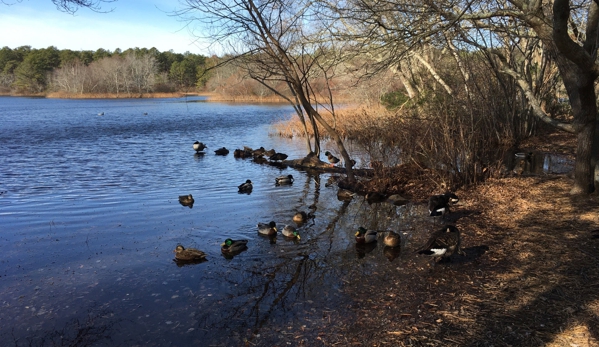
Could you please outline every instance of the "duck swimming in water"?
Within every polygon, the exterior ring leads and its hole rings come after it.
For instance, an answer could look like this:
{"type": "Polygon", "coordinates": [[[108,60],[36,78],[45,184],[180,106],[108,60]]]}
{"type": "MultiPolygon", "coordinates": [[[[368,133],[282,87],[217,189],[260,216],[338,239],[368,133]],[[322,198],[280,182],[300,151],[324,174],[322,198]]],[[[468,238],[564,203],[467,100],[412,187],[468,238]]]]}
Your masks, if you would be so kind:
{"type": "Polygon", "coordinates": [[[276,185],[290,184],[293,183],[294,179],[292,175],[290,174],[286,176],[280,176],[275,178],[275,181],[276,185]]]}
{"type": "Polygon", "coordinates": [[[400,246],[401,241],[400,234],[393,231],[388,231],[384,238],[384,242],[385,246],[394,248],[400,246]]]}
{"type": "Polygon", "coordinates": [[[293,221],[298,224],[302,224],[306,222],[308,218],[308,214],[306,212],[302,211],[298,212],[292,217],[292,219],[293,221]]]}
{"type": "Polygon", "coordinates": [[[224,254],[234,254],[239,253],[245,250],[247,250],[247,246],[248,240],[233,240],[229,238],[227,238],[221,245],[221,252],[224,254]]]}
{"type": "Polygon", "coordinates": [[[175,253],[175,259],[179,261],[198,261],[205,260],[206,254],[198,249],[192,248],[185,248],[179,244],[174,251],[175,253]]]}
{"type": "Polygon", "coordinates": [[[191,194],[189,194],[187,195],[179,196],[179,201],[181,205],[186,206],[192,207],[194,203],[194,200],[191,194]]]}
{"type": "Polygon", "coordinates": [[[374,230],[367,230],[367,229],[363,227],[359,227],[357,232],[355,234],[355,239],[357,243],[364,244],[372,243],[377,241],[378,236],[378,232],[374,230]]]}
{"type": "Polygon", "coordinates": [[[288,238],[294,238],[298,240],[300,240],[300,236],[296,228],[290,225],[287,225],[283,228],[282,233],[282,234],[288,238]]]}
{"type": "Polygon", "coordinates": [[[251,193],[253,186],[251,180],[247,179],[246,182],[238,186],[238,192],[241,193],[251,193]]]}
{"type": "Polygon", "coordinates": [[[263,223],[259,223],[257,224],[258,230],[259,233],[265,235],[271,236],[275,236],[277,233],[276,222],[272,221],[267,224],[263,223]]]}
{"type": "Polygon", "coordinates": [[[216,155],[220,155],[227,156],[225,155],[229,154],[229,150],[224,147],[221,148],[214,151],[216,155]]]}

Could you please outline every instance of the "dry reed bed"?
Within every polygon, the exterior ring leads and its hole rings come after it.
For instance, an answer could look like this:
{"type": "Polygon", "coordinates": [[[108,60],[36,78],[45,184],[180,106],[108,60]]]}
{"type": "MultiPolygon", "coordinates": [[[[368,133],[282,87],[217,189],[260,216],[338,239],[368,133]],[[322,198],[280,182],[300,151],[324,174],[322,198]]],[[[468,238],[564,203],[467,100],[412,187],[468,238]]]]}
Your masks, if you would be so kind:
{"type": "Polygon", "coordinates": [[[183,97],[187,95],[199,95],[197,94],[193,94],[180,92],[166,93],[98,93],[84,93],[82,94],[76,93],[56,92],[46,93],[45,97],[50,98],[75,99],[116,99],[123,98],[121,99],[136,98],[178,98],[183,97]]]}

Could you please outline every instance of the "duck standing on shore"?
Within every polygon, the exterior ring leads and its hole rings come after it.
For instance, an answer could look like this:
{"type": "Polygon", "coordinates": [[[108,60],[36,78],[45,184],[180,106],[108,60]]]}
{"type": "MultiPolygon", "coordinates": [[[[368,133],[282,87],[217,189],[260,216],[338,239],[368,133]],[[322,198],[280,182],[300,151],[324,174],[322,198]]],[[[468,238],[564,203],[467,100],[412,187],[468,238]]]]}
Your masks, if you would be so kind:
{"type": "Polygon", "coordinates": [[[430,216],[440,216],[444,217],[445,215],[449,214],[449,205],[456,203],[460,200],[454,193],[450,192],[445,193],[440,195],[434,195],[429,198],[429,204],[428,202],[429,212],[430,216]]]}
{"type": "Polygon", "coordinates": [[[328,151],[326,151],[325,154],[327,156],[328,160],[332,167],[336,165],[336,164],[340,162],[340,159],[336,157],[331,153],[328,151]]]}
{"type": "Polygon", "coordinates": [[[452,225],[446,225],[441,229],[433,233],[425,245],[417,250],[418,253],[432,257],[440,258],[443,260],[449,260],[454,253],[464,256],[466,254],[461,249],[461,238],[459,229],[452,225]]]}

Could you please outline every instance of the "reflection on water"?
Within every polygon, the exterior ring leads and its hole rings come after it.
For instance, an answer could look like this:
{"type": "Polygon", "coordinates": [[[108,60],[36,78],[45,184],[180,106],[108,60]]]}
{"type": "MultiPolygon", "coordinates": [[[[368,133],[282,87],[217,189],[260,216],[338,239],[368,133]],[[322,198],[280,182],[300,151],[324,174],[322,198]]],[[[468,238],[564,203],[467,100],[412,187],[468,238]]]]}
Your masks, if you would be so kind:
{"type": "Polygon", "coordinates": [[[552,153],[532,152],[517,152],[515,153],[509,153],[506,158],[505,162],[510,171],[516,174],[564,174],[573,170],[574,166],[574,161],[566,156],[552,153]]]}
{"type": "Polygon", "coordinates": [[[0,339],[16,346],[33,345],[244,345],[246,340],[260,346],[294,340],[291,332],[301,330],[310,341],[319,336],[318,318],[325,312],[346,310],[352,299],[345,294],[344,287],[351,284],[351,271],[371,272],[374,266],[400,266],[404,261],[427,261],[413,258],[413,249],[427,238],[425,206],[396,206],[385,203],[366,204],[362,197],[339,201],[335,186],[325,187],[330,175],[298,171],[276,165],[261,165],[249,159],[195,153],[191,145],[198,139],[212,148],[240,148],[244,146],[273,148],[295,158],[303,154],[305,144],[266,136],[269,124],[292,113],[287,106],[239,105],[182,102],[178,99],[148,100],[62,100],[0,98],[3,122],[0,132],[0,245],[3,255],[0,265],[0,339]],[[259,236],[256,223],[273,220],[279,225],[291,224],[294,213],[305,210],[312,217],[300,227],[301,242],[259,236]],[[380,241],[366,248],[356,247],[354,235],[359,225],[370,229],[399,231],[403,238],[401,246],[389,252],[380,241]],[[197,264],[179,264],[173,261],[173,249],[179,242],[207,253],[207,261],[197,264]],[[249,240],[247,249],[233,257],[223,256],[219,247],[226,238],[249,240]],[[252,195],[238,193],[238,185],[250,178],[253,183],[252,195]],[[294,184],[276,186],[275,177],[293,174],[294,184]],[[193,208],[180,205],[178,197],[193,194],[193,208]]]}

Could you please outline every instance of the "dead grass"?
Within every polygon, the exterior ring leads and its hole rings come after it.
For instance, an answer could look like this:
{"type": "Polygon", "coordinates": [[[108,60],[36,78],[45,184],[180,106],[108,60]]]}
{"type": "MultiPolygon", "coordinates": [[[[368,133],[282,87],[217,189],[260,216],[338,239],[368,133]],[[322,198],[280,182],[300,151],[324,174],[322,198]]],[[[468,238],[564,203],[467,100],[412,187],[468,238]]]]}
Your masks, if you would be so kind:
{"type": "Polygon", "coordinates": [[[183,97],[186,95],[199,95],[194,93],[194,94],[178,92],[170,93],[130,93],[132,94],[122,93],[117,94],[115,93],[87,93],[81,94],[61,92],[52,92],[45,95],[45,97],[50,98],[75,99],[107,99],[130,98],[174,98],[183,97]]]}

